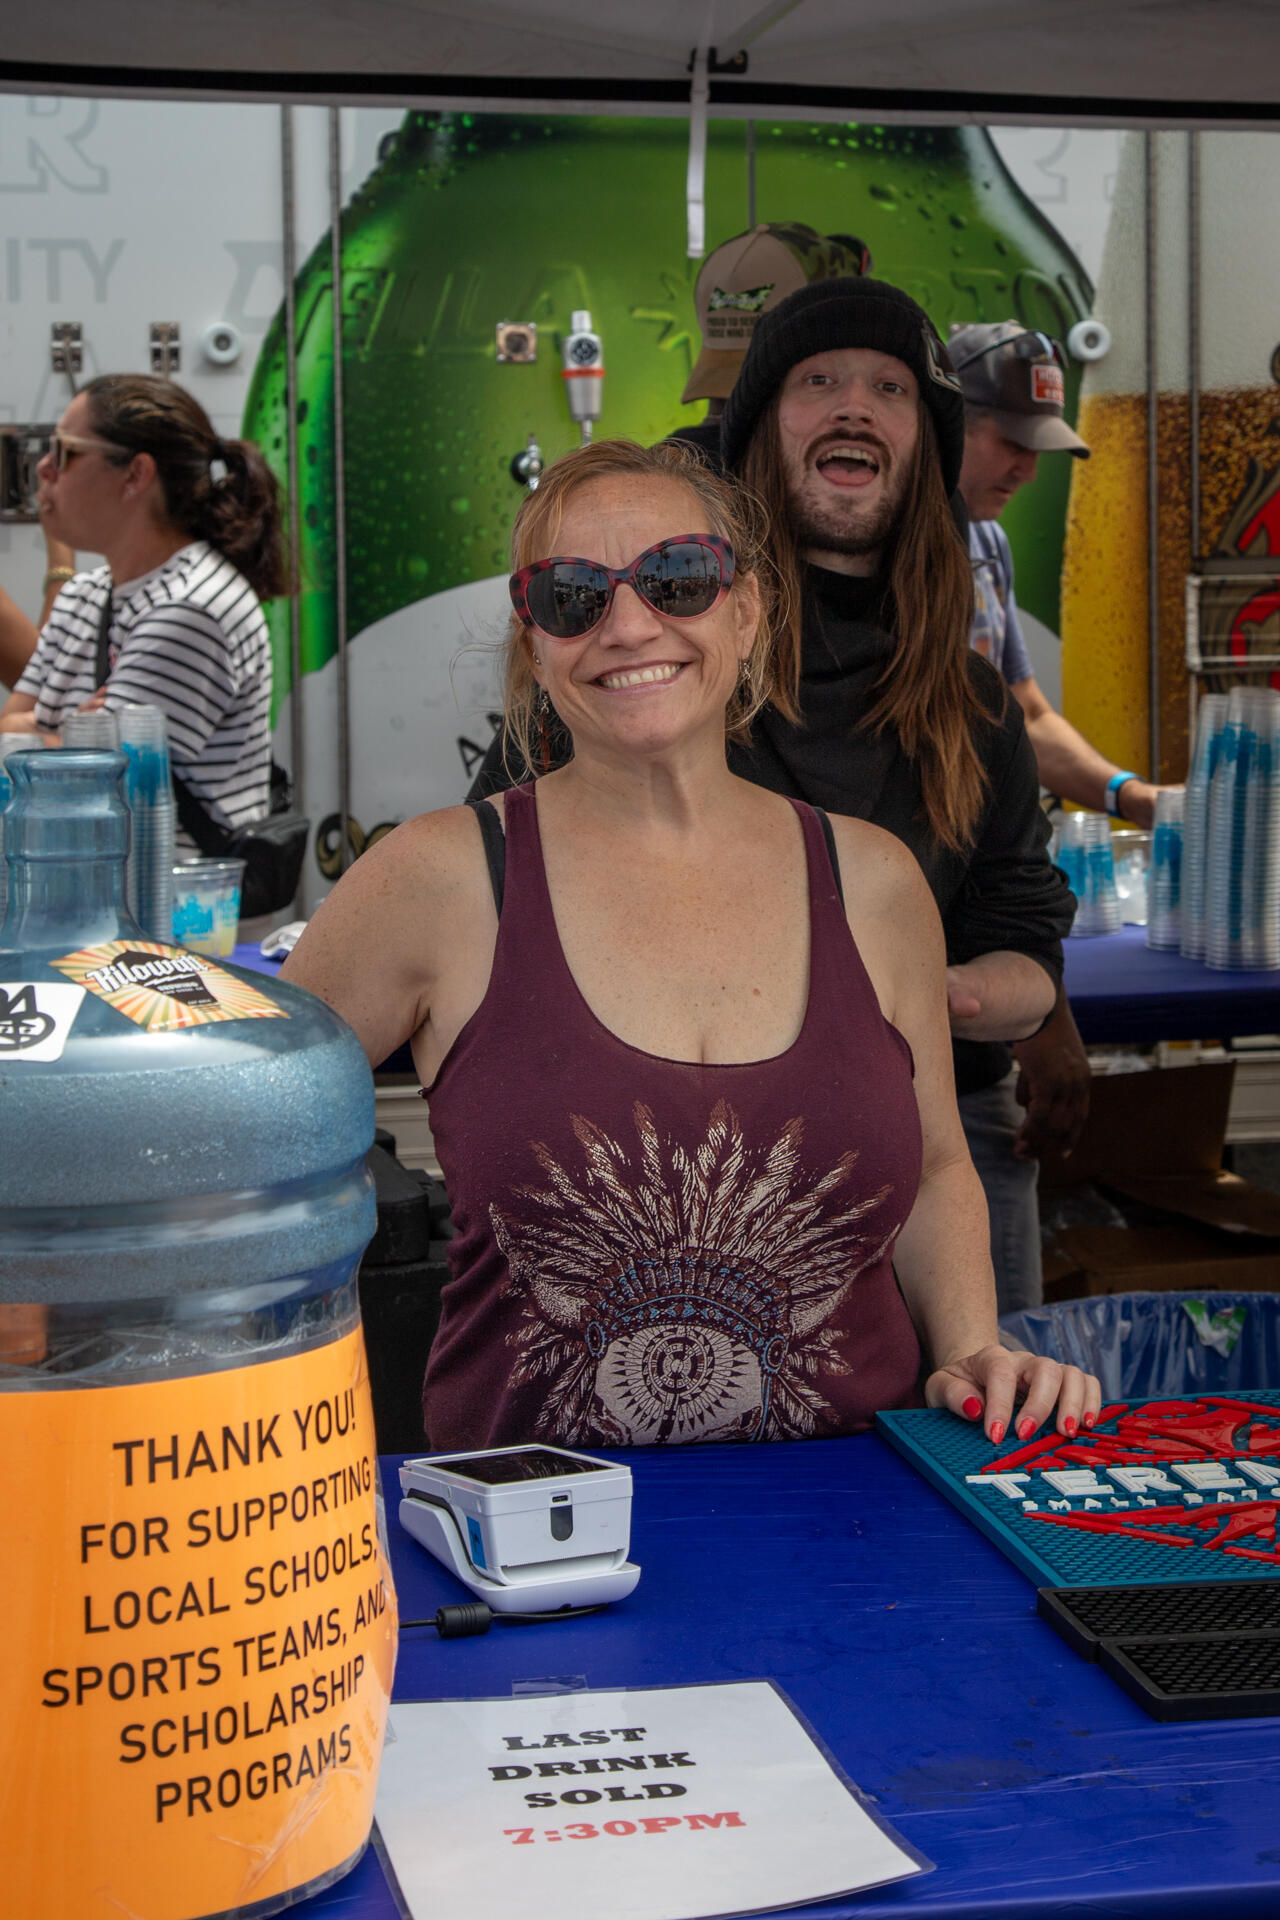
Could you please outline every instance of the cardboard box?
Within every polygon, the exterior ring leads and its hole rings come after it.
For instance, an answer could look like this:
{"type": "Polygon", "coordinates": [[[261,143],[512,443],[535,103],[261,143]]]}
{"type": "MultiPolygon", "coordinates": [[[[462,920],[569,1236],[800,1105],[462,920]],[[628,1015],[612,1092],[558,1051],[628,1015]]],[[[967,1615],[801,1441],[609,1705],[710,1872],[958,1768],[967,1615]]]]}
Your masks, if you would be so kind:
{"type": "Polygon", "coordinates": [[[1235,1064],[1228,1061],[1094,1078],[1090,1116],[1080,1142],[1070,1156],[1053,1155],[1040,1164],[1040,1188],[1045,1196],[1091,1182],[1124,1210],[1127,1201],[1144,1220],[1126,1227],[1082,1225],[1062,1227],[1045,1250],[1045,1299],[1049,1301],[1099,1294],[1155,1290],[1280,1291],[1280,1195],[1241,1179],[1221,1166],[1235,1064]]]}

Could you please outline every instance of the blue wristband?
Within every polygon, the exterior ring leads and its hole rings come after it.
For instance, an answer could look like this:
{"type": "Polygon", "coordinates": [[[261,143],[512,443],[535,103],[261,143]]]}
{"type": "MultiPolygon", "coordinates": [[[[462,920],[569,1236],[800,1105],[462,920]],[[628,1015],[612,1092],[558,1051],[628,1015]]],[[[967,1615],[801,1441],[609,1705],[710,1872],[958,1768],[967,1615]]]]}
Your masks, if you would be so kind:
{"type": "Polygon", "coordinates": [[[1116,773],[1108,782],[1105,790],[1104,799],[1105,811],[1112,816],[1120,816],[1119,794],[1125,783],[1141,778],[1134,771],[1124,770],[1116,773]]]}

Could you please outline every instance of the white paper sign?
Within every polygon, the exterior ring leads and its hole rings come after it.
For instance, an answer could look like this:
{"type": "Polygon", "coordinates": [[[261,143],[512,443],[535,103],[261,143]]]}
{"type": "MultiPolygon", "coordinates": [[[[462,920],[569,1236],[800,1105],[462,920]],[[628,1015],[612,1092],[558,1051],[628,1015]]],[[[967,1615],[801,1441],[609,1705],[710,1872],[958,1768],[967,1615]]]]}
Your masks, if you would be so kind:
{"type": "Polygon", "coordinates": [[[381,1767],[376,1815],[385,1847],[414,1920],[464,1913],[479,1920],[691,1920],[798,1905],[903,1878],[925,1869],[867,1814],[774,1687],[764,1681],[700,1687],[590,1692],[505,1699],[396,1704],[381,1767]]]}
{"type": "Polygon", "coordinates": [[[0,982],[0,1061],[6,1065],[12,1061],[53,1061],[60,1057],[85,995],[85,988],[68,983],[42,982],[0,982]]]}

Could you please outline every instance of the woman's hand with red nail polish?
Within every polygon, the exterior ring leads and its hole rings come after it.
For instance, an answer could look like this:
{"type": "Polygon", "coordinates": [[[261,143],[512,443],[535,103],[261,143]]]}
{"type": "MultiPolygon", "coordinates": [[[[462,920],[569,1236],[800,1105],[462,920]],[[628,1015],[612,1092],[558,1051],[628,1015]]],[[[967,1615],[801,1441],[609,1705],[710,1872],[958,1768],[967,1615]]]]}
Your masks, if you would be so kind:
{"type": "Polygon", "coordinates": [[[967,1420],[985,1416],[987,1437],[997,1446],[1011,1430],[1025,1442],[1049,1422],[1055,1421],[1057,1431],[1067,1438],[1076,1436],[1081,1425],[1092,1426],[1102,1405],[1099,1380],[1077,1368],[1028,1351],[992,1344],[964,1357],[951,1358],[930,1375],[924,1388],[927,1406],[944,1405],[967,1420]]]}

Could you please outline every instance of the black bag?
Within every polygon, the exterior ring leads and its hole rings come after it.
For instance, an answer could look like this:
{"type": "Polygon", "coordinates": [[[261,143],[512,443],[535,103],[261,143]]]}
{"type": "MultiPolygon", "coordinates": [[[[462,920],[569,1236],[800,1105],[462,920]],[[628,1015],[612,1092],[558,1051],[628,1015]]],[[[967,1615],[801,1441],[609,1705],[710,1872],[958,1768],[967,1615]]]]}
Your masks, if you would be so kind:
{"type": "Polygon", "coordinates": [[[242,882],[240,916],[246,919],[277,912],[291,905],[298,888],[309,835],[309,818],[293,811],[270,813],[233,830],[216,822],[181,777],[174,773],[172,779],[178,818],[184,830],[206,857],[244,859],[245,869],[242,882]]]}
{"type": "MultiPolygon", "coordinates": [[[[280,911],[292,905],[298,888],[309,834],[309,818],[290,810],[291,787],[287,774],[272,760],[270,776],[272,812],[235,829],[220,824],[175,771],[171,776],[177,813],[183,829],[205,857],[244,859],[240,916],[246,919],[280,911]]],[[[112,591],[110,585],[100,614],[96,661],[96,686],[102,688],[108,678],[112,591]]]]}

